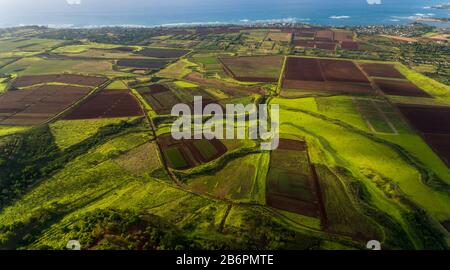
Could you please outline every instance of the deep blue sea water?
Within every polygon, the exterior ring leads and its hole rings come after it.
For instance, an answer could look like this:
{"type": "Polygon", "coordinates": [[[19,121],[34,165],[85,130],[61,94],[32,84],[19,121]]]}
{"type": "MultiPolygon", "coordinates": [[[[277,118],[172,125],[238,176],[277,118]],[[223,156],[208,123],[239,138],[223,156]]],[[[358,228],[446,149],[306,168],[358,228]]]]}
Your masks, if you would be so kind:
{"type": "Polygon", "coordinates": [[[171,25],[198,23],[244,23],[258,21],[301,21],[315,24],[338,25],[402,24],[413,22],[415,18],[432,16],[441,17],[450,17],[450,11],[432,9],[428,7],[449,2],[449,0],[0,0],[0,26],[26,25],[33,24],[57,26],[86,27],[112,25],[136,25],[140,26],[171,25]],[[367,2],[381,2],[381,4],[371,4],[367,2]]]}

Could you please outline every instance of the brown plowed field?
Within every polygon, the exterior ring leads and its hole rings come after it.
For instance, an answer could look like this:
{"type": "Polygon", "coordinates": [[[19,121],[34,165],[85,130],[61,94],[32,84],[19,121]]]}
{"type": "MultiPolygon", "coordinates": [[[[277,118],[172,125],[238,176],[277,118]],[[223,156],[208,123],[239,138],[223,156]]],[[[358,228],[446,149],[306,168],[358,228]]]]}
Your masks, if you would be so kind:
{"type": "Polygon", "coordinates": [[[320,61],[321,67],[324,77],[326,81],[343,82],[369,83],[370,83],[366,76],[364,75],[352,61],[347,61],[333,60],[321,59],[320,61]]]}
{"type": "Polygon", "coordinates": [[[402,113],[417,130],[422,133],[423,136],[428,143],[450,168],[450,107],[423,106],[405,105],[396,104],[402,113]]]}
{"type": "Polygon", "coordinates": [[[349,61],[306,58],[290,57],[287,61],[284,77],[283,88],[288,89],[296,89],[310,91],[345,92],[356,93],[369,93],[373,91],[369,81],[353,62],[349,61]]]}
{"type": "Polygon", "coordinates": [[[419,97],[432,97],[431,95],[419,88],[411,82],[407,81],[386,80],[380,79],[376,79],[375,82],[378,86],[385,94],[390,95],[402,96],[419,97]]]}
{"type": "Polygon", "coordinates": [[[32,125],[39,124],[48,120],[72,105],[91,91],[91,88],[87,87],[64,86],[56,85],[45,85],[26,90],[9,91],[0,97],[0,115],[3,119],[0,123],[0,125],[32,125]]]}
{"type": "Polygon", "coordinates": [[[427,133],[425,134],[424,135],[426,140],[439,155],[446,164],[450,167],[450,135],[448,134],[435,134],[427,133]]]}
{"type": "Polygon", "coordinates": [[[318,41],[330,41],[328,42],[334,41],[334,32],[330,30],[320,30],[315,33],[315,40],[318,41]]]}
{"type": "Polygon", "coordinates": [[[406,79],[393,65],[389,64],[360,64],[361,68],[371,77],[380,77],[391,78],[406,79]]]}
{"type": "Polygon", "coordinates": [[[266,192],[266,204],[274,208],[320,219],[325,222],[326,213],[322,210],[321,203],[320,187],[315,184],[315,174],[312,166],[309,161],[307,150],[307,146],[304,141],[300,141],[285,139],[280,139],[279,147],[271,153],[270,165],[267,177],[266,192]]]}
{"type": "Polygon", "coordinates": [[[279,143],[279,145],[278,149],[291,150],[302,151],[306,151],[307,149],[307,147],[306,142],[293,140],[285,139],[281,139],[279,143]]]}
{"type": "Polygon", "coordinates": [[[402,105],[398,104],[397,106],[403,114],[411,123],[416,129],[422,132],[427,133],[450,134],[450,107],[423,106],[407,105],[402,105]]]}
{"type": "Polygon", "coordinates": [[[351,32],[339,32],[335,31],[334,34],[334,40],[337,41],[342,42],[346,42],[353,41],[353,33],[351,32]]]}
{"type": "Polygon", "coordinates": [[[316,81],[323,82],[324,80],[321,70],[320,64],[318,59],[308,58],[303,58],[289,57],[287,60],[285,69],[285,80],[309,81],[316,81]]]}
{"type": "Polygon", "coordinates": [[[130,92],[122,90],[104,90],[94,95],[64,118],[67,120],[84,119],[116,118],[125,117],[140,116],[144,114],[138,102],[130,92]]]}
{"type": "Polygon", "coordinates": [[[359,50],[359,44],[358,42],[348,41],[344,41],[341,43],[341,47],[346,50],[359,50]]]}
{"type": "Polygon", "coordinates": [[[108,79],[103,77],[87,76],[71,74],[60,74],[58,75],[43,75],[23,76],[19,77],[12,82],[12,87],[25,87],[32,86],[37,84],[54,83],[60,83],[78,85],[94,87],[98,86],[106,82],[108,79]]]}
{"type": "Polygon", "coordinates": [[[280,209],[302,215],[313,217],[318,217],[319,213],[316,206],[314,204],[293,199],[276,195],[270,194],[266,196],[266,201],[267,205],[271,206],[277,209],[280,209]]]}

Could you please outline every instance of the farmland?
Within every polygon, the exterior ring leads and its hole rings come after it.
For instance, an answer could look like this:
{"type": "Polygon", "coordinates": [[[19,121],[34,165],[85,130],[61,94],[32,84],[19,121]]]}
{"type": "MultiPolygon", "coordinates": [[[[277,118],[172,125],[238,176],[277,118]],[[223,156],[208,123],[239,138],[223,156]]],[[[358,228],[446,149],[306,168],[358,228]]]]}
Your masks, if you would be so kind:
{"type": "Polygon", "coordinates": [[[213,160],[223,155],[227,150],[225,146],[218,140],[201,140],[197,141],[191,140],[186,140],[176,141],[169,135],[163,135],[158,138],[158,142],[170,167],[174,169],[188,169],[213,160]]]}
{"type": "Polygon", "coordinates": [[[137,100],[133,96],[132,94],[127,91],[119,90],[104,90],[96,94],[71,112],[63,119],[68,120],[90,119],[111,118],[117,118],[139,116],[143,115],[142,109],[140,107],[137,100]]]}
{"type": "Polygon", "coordinates": [[[311,91],[341,92],[360,93],[369,93],[373,90],[368,80],[366,77],[353,62],[342,60],[331,60],[307,58],[289,57],[287,60],[285,72],[283,76],[283,85],[284,91],[288,92],[293,89],[311,91]]]}
{"type": "MultiPolygon", "coordinates": [[[[244,26],[186,26],[146,28],[53,29],[44,27],[19,27],[0,34],[0,249],[64,249],[68,240],[79,239],[83,249],[204,250],[366,249],[367,240],[381,241],[383,250],[440,250],[449,248],[450,194],[450,88],[445,81],[448,45],[414,36],[409,43],[366,32],[379,28],[335,27],[264,23],[244,26]],[[274,119],[280,130],[279,146],[271,151],[261,149],[264,139],[174,139],[171,133],[172,124],[179,118],[170,114],[174,105],[185,104],[192,108],[195,96],[202,96],[203,106],[217,102],[224,110],[228,104],[279,105],[279,119],[274,119]]],[[[212,116],[202,116],[203,124],[211,120],[212,116]]]]}
{"type": "Polygon", "coordinates": [[[42,123],[50,119],[63,111],[75,103],[89,93],[91,89],[86,87],[65,86],[46,85],[42,86],[38,86],[27,90],[22,90],[10,91],[0,96],[1,118],[0,125],[34,125],[42,123]]]}
{"type": "Polygon", "coordinates": [[[284,59],[282,57],[274,56],[268,56],[264,57],[251,57],[229,58],[221,58],[220,60],[224,67],[226,71],[230,73],[233,78],[239,81],[258,82],[277,82],[280,74],[284,59]]]}

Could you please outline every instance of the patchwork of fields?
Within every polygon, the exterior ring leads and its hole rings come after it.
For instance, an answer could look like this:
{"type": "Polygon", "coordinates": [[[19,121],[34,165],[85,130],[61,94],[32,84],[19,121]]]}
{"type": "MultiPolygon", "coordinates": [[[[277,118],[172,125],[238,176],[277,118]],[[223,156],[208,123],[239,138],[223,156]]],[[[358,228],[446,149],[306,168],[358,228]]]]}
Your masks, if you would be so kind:
{"type": "MultiPolygon", "coordinates": [[[[100,43],[101,38],[73,41],[64,39],[0,37],[0,119],[0,249],[64,249],[63,243],[77,238],[88,248],[161,249],[189,248],[196,249],[364,249],[368,240],[378,239],[385,249],[448,249],[450,214],[450,87],[415,72],[400,63],[347,57],[367,48],[360,37],[347,28],[295,27],[253,28],[224,26],[164,29],[140,42],[118,42],[119,35],[107,35],[113,42],[100,43]],[[209,104],[279,104],[280,145],[274,151],[261,150],[262,140],[189,139],[175,140],[170,133],[171,124],[178,118],[170,115],[173,106],[181,103],[193,108],[194,97],[202,97],[204,107],[209,104]]],[[[373,48],[384,47],[378,43],[373,48]]]]}

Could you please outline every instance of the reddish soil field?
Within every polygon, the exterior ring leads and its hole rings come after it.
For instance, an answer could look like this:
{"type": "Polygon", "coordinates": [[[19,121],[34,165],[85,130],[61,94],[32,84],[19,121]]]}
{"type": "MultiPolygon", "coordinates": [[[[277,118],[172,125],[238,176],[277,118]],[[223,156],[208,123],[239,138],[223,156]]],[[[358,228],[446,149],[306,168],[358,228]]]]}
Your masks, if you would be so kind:
{"type": "Polygon", "coordinates": [[[65,117],[66,120],[87,119],[114,118],[125,117],[140,116],[144,114],[138,102],[135,98],[129,91],[119,90],[104,90],[98,93],[97,93],[65,117]]]}
{"type": "Polygon", "coordinates": [[[341,47],[346,50],[359,50],[359,44],[358,42],[348,41],[344,41],[341,43],[341,47]]]}
{"type": "Polygon", "coordinates": [[[326,81],[345,82],[370,83],[366,77],[358,68],[354,63],[350,61],[330,60],[325,59],[321,59],[320,62],[322,71],[326,81]]]}
{"type": "Polygon", "coordinates": [[[402,113],[417,130],[423,134],[423,136],[428,143],[450,168],[450,107],[421,106],[407,105],[403,105],[397,104],[398,107],[402,113]]]}
{"type": "Polygon", "coordinates": [[[361,68],[371,77],[380,77],[391,78],[406,79],[393,65],[389,64],[360,64],[361,68]]]}
{"type": "Polygon", "coordinates": [[[287,60],[285,70],[285,79],[288,80],[311,81],[320,81],[318,82],[324,81],[318,59],[309,58],[305,58],[289,57],[287,60]]]}
{"type": "Polygon", "coordinates": [[[284,77],[283,88],[292,89],[297,89],[315,91],[328,91],[333,92],[337,91],[355,93],[368,93],[373,91],[373,90],[368,80],[353,62],[349,61],[306,58],[290,57],[287,61],[284,77]]]}
{"type": "Polygon", "coordinates": [[[189,50],[174,49],[154,48],[146,48],[136,53],[147,57],[164,58],[178,58],[183,56],[190,52],[189,50]]]}
{"type": "Polygon", "coordinates": [[[316,205],[312,203],[305,202],[297,200],[271,194],[266,195],[266,204],[274,208],[280,209],[291,212],[312,217],[319,217],[319,212],[316,205]]]}
{"type": "Polygon", "coordinates": [[[446,164],[450,167],[450,135],[446,134],[436,134],[426,133],[428,134],[424,134],[424,136],[426,140],[438,154],[446,164]]]}
{"type": "Polygon", "coordinates": [[[295,36],[299,37],[308,38],[314,38],[315,34],[315,32],[308,32],[304,31],[306,32],[301,32],[295,33],[295,36]]]}
{"type": "Polygon", "coordinates": [[[376,79],[375,82],[384,93],[388,95],[404,96],[417,97],[433,97],[412,83],[408,81],[400,81],[390,80],[376,79]]]}
{"type": "Polygon", "coordinates": [[[450,135],[450,107],[421,106],[407,105],[403,105],[397,104],[397,106],[405,117],[407,118],[416,129],[424,133],[431,133],[446,134],[450,135]]]}
{"type": "Polygon", "coordinates": [[[43,123],[69,107],[75,103],[91,91],[91,88],[87,87],[64,86],[56,85],[44,85],[25,90],[9,91],[0,97],[0,117],[4,120],[1,120],[0,125],[33,125],[43,123]]]}
{"type": "Polygon", "coordinates": [[[339,32],[335,31],[334,34],[334,40],[341,42],[349,42],[353,41],[353,33],[351,32],[339,32]]]}
{"type": "Polygon", "coordinates": [[[307,147],[306,142],[302,141],[293,140],[287,139],[280,139],[279,145],[278,149],[283,150],[287,150],[306,151],[307,149],[307,147]]]}
{"type": "Polygon", "coordinates": [[[332,30],[328,30],[329,29],[325,30],[320,30],[316,32],[315,36],[315,40],[318,41],[322,41],[329,42],[334,41],[334,32],[332,30]]]}
{"type": "Polygon", "coordinates": [[[78,85],[94,87],[98,86],[106,82],[108,79],[103,77],[87,76],[71,74],[61,74],[59,75],[45,75],[27,76],[23,76],[19,77],[12,83],[12,87],[25,87],[32,86],[38,84],[52,83],[52,82],[56,83],[60,83],[78,85]]]}

